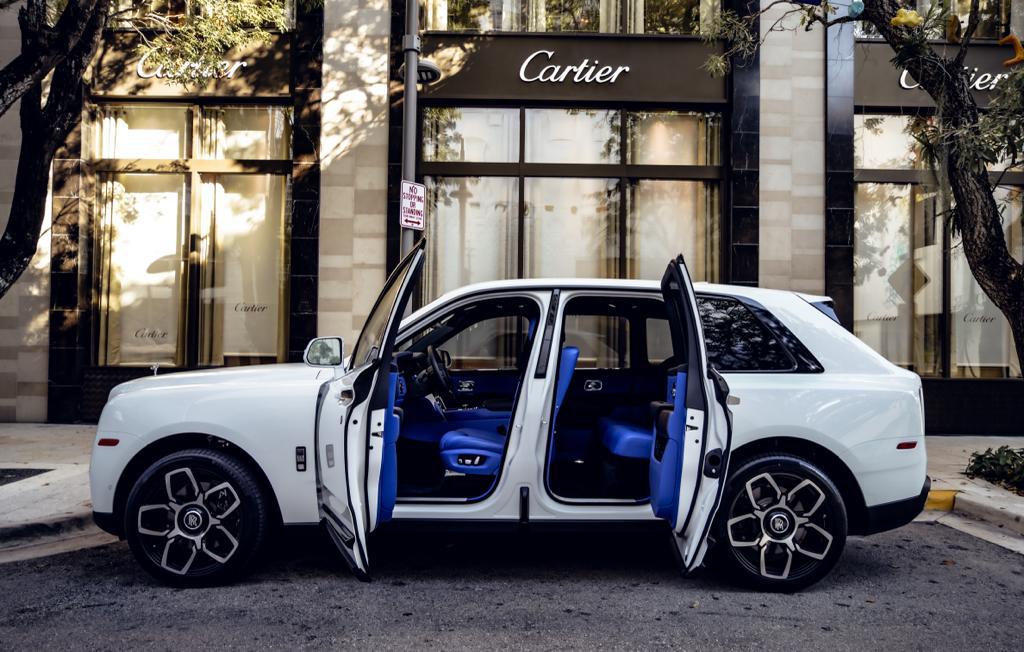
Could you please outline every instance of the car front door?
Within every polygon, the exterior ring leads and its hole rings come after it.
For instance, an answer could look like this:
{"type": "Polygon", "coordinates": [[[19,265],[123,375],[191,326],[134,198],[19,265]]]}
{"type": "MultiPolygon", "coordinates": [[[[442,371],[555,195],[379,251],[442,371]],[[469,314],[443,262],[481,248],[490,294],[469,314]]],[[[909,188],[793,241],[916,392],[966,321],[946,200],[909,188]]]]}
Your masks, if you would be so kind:
{"type": "Polygon", "coordinates": [[[367,535],[381,523],[390,520],[397,486],[395,448],[399,424],[394,409],[397,374],[392,368],[392,356],[399,325],[423,265],[425,241],[421,240],[391,274],[366,321],[342,375],[324,384],[320,389],[316,433],[316,460],[318,476],[318,495],[321,517],[332,539],[355,574],[362,579],[368,578],[367,535]]]}
{"type": "Polygon", "coordinates": [[[650,460],[651,505],[656,517],[669,521],[673,540],[684,572],[689,572],[701,564],[707,548],[707,537],[721,498],[727,471],[732,429],[731,416],[726,405],[728,388],[723,378],[709,367],[700,318],[690,276],[682,256],[669,263],[660,287],[668,310],[674,352],[681,364],[669,372],[669,388],[666,402],[660,405],[655,422],[655,438],[650,460]]]}

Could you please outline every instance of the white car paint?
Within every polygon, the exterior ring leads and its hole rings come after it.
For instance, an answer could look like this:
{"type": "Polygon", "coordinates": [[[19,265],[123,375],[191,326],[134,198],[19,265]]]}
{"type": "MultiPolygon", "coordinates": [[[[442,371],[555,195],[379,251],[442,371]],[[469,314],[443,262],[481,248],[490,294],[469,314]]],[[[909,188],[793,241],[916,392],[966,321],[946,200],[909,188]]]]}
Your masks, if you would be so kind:
{"type": "MultiPolygon", "coordinates": [[[[761,304],[785,324],[824,365],[824,373],[724,373],[739,404],[731,406],[734,416],[733,451],[759,439],[778,436],[809,440],[826,448],[842,460],[858,482],[868,508],[918,496],[925,481],[926,464],[920,379],[914,374],[894,366],[808,303],[809,298],[791,292],[697,283],[695,292],[744,297],[761,304]],[[896,450],[897,442],[917,442],[912,450],[896,450]]],[[[245,452],[265,474],[275,494],[284,524],[319,522],[316,477],[313,460],[317,391],[332,371],[291,364],[169,374],[132,381],[115,387],[100,419],[96,437],[120,439],[118,446],[93,446],[91,476],[94,511],[113,512],[118,481],[131,460],[145,447],[182,433],[199,433],[224,439],[245,452]],[[310,459],[305,472],[295,471],[295,447],[305,446],[310,459]]],[[[475,504],[429,504],[399,501],[394,519],[518,519],[520,487],[530,487],[530,520],[648,520],[654,518],[648,505],[626,504],[580,505],[556,501],[545,491],[542,463],[547,444],[547,422],[551,398],[544,380],[525,378],[499,484],[488,498],[475,504]]],[[[634,293],[660,298],[659,283],[643,281],[564,279],[495,281],[468,286],[445,295],[404,319],[399,340],[457,301],[492,293],[533,295],[547,312],[551,288],[561,288],[565,299],[574,292],[634,293]]],[[[540,348],[531,351],[531,366],[540,348]]]]}

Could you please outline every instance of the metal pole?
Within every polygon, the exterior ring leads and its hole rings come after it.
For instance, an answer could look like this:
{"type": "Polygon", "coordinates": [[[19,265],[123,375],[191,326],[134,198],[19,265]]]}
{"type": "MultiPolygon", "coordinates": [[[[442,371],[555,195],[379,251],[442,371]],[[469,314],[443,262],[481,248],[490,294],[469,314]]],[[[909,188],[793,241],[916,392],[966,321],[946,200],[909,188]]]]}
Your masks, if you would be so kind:
{"type": "MultiPolygon", "coordinates": [[[[402,162],[401,169],[402,180],[415,181],[416,142],[418,77],[418,71],[420,47],[419,28],[419,0],[406,0],[405,34],[403,38],[403,48],[405,63],[403,122],[402,162]]],[[[403,256],[412,250],[415,239],[414,230],[403,228],[401,235],[401,252],[403,256]]]]}

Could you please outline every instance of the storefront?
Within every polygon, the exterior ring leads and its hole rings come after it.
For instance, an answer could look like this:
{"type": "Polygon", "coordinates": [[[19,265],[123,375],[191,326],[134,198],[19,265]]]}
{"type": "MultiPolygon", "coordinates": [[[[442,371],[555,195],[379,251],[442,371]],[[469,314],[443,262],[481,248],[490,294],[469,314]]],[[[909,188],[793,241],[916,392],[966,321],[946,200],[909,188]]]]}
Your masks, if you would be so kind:
{"type": "MultiPolygon", "coordinates": [[[[423,54],[442,68],[442,80],[421,90],[417,173],[427,187],[427,236],[431,241],[421,302],[468,283],[511,278],[548,277],[660,278],[665,262],[682,250],[697,280],[757,284],[757,223],[758,105],[756,64],[741,68],[725,79],[714,79],[701,67],[714,48],[699,40],[700,23],[719,11],[717,2],[684,3],[630,2],[525,3],[510,12],[508,3],[484,0],[462,3],[434,0],[426,3],[423,54]]],[[[389,262],[398,259],[397,205],[389,205],[389,262]]],[[[390,139],[389,186],[397,186],[400,158],[397,138],[390,139]]],[[[391,134],[401,129],[401,88],[392,87],[391,134]]],[[[394,3],[392,43],[401,41],[401,3],[394,3]]],[[[393,49],[392,66],[396,78],[401,54],[393,49]]]]}
{"type": "Polygon", "coordinates": [[[316,197],[317,144],[308,136],[319,129],[318,89],[319,18],[301,11],[293,31],[276,34],[271,42],[228,54],[201,89],[169,82],[165,71],[137,55],[137,36],[127,31],[110,30],[91,71],[81,126],[55,162],[51,277],[49,420],[94,420],[113,384],[158,370],[166,371],[286,361],[302,354],[300,345],[315,333],[315,286],[317,275],[316,211],[303,204],[316,197]]]}
{"type": "MultiPolygon", "coordinates": [[[[924,380],[928,431],[934,433],[1008,433],[1020,430],[1016,414],[1024,386],[1007,321],[978,285],[969,268],[958,236],[949,226],[950,194],[942,192],[931,163],[913,133],[933,118],[934,106],[910,75],[891,66],[891,48],[863,33],[849,41],[851,56],[830,60],[830,79],[836,92],[830,92],[829,128],[831,177],[853,179],[849,195],[836,185],[828,199],[831,239],[827,292],[846,300],[839,311],[855,334],[894,363],[919,373],[924,380]],[[848,115],[843,106],[843,77],[852,74],[853,91],[848,115]]],[[[991,174],[1003,215],[1003,231],[1013,257],[1024,261],[1024,172],[994,167],[991,174]]],[[[1005,72],[1002,63],[1008,56],[1008,49],[982,40],[972,46],[965,64],[978,105],[984,107],[1005,72]]],[[[997,39],[1012,15],[988,12],[981,37],[997,39]]]]}

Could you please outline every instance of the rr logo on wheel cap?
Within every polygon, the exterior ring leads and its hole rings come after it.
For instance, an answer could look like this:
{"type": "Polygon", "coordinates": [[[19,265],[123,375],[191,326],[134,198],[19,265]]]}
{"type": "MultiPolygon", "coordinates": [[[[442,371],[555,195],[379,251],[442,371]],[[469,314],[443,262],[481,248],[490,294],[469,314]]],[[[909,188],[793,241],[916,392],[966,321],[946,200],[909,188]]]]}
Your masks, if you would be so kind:
{"type": "Polygon", "coordinates": [[[186,511],[182,518],[182,524],[185,529],[191,531],[197,531],[202,527],[204,519],[202,513],[197,509],[191,509],[186,511]]]}
{"type": "Polygon", "coordinates": [[[777,514],[771,518],[770,526],[773,532],[780,534],[784,532],[788,529],[789,525],[788,519],[783,514],[777,514]]]}

